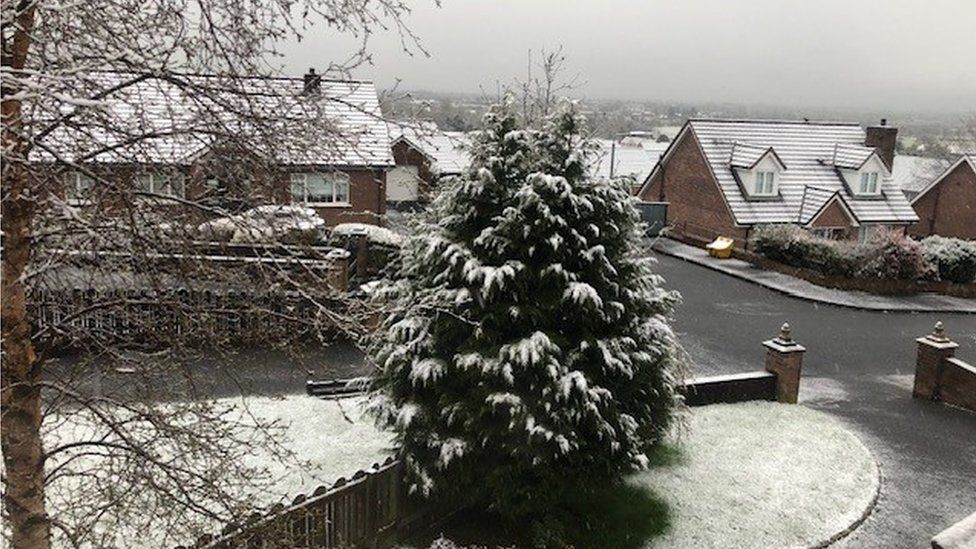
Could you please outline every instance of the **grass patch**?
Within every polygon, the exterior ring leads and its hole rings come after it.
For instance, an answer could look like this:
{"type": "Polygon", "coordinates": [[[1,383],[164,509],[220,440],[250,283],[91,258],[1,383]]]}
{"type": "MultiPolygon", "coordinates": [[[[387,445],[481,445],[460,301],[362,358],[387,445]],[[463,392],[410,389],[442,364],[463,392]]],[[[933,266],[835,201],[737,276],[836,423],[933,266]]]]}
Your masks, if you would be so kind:
{"type": "MultiPolygon", "coordinates": [[[[515,547],[619,549],[638,549],[648,546],[651,539],[664,533],[670,526],[671,516],[666,501],[655,494],[650,488],[630,483],[618,483],[597,490],[571,491],[544,517],[512,523],[493,513],[478,511],[461,511],[439,527],[423,532],[407,542],[410,547],[430,547],[434,540],[440,538],[451,540],[447,544],[440,542],[436,547],[515,547]]],[[[657,457],[663,460],[679,459],[680,453],[668,450],[657,457]]]]}

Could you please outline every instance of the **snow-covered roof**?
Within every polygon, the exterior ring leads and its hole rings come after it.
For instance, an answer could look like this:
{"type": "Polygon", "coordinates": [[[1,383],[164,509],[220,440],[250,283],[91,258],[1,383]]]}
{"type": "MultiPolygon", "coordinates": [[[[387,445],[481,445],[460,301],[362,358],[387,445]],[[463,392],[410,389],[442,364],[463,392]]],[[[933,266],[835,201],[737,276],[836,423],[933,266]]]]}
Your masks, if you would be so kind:
{"type": "Polygon", "coordinates": [[[861,145],[845,143],[837,143],[834,147],[833,155],[831,160],[833,165],[839,168],[857,170],[864,166],[867,161],[873,156],[877,154],[874,148],[861,145]]]}
{"type": "Polygon", "coordinates": [[[895,155],[893,165],[892,174],[894,185],[910,195],[918,193],[928,185],[948,167],[950,162],[944,159],[907,155],[895,155]]]}
{"type": "MultiPolygon", "coordinates": [[[[839,191],[853,216],[861,223],[912,223],[919,219],[902,192],[895,186],[889,173],[882,173],[881,197],[861,197],[850,194],[835,163],[838,151],[844,162],[864,161],[865,130],[857,123],[757,120],[690,119],[673,144],[689,136],[696,138],[715,177],[736,223],[740,225],[799,222],[803,211],[823,206],[830,197],[819,191],[807,192],[807,187],[813,186],[826,191],[839,191]],[[779,175],[779,199],[750,200],[737,182],[730,160],[734,146],[744,145],[767,149],[772,147],[786,168],[779,175]]],[[[868,149],[868,156],[875,151],[868,149]]]]}
{"type": "Polygon", "coordinates": [[[426,155],[432,161],[432,169],[441,175],[458,174],[464,171],[470,163],[470,157],[466,149],[470,146],[470,138],[465,132],[447,131],[442,131],[433,123],[424,122],[419,124],[390,124],[390,135],[392,143],[402,139],[406,140],[414,147],[426,155]]]}
{"type": "Polygon", "coordinates": [[[972,171],[976,174],[976,153],[961,154],[958,159],[947,166],[939,175],[934,178],[911,198],[912,203],[917,201],[930,190],[935,187],[949,174],[956,170],[960,165],[967,164],[972,171]]]}
{"type": "Polygon", "coordinates": [[[600,150],[598,161],[594,163],[592,175],[605,178],[614,177],[633,177],[638,183],[643,181],[649,174],[661,155],[668,148],[668,143],[655,143],[651,141],[645,141],[639,144],[625,144],[605,139],[595,139],[600,150]]]}
{"type": "MultiPolygon", "coordinates": [[[[45,146],[35,148],[35,161],[53,161],[56,157],[69,161],[189,164],[216,146],[233,141],[272,163],[289,165],[363,166],[384,167],[393,165],[388,132],[380,112],[376,89],[372,82],[321,79],[318,90],[306,93],[304,79],[249,77],[231,79],[214,76],[180,75],[158,78],[120,72],[102,72],[85,75],[69,90],[73,97],[91,97],[108,92],[106,97],[88,103],[75,114],[70,125],[62,125],[42,140],[45,146]],[[131,144],[133,134],[141,138],[131,144]]],[[[35,124],[39,129],[54,113],[46,112],[35,115],[35,124]]],[[[66,102],[61,115],[80,108],[74,102],[66,102]]]]}

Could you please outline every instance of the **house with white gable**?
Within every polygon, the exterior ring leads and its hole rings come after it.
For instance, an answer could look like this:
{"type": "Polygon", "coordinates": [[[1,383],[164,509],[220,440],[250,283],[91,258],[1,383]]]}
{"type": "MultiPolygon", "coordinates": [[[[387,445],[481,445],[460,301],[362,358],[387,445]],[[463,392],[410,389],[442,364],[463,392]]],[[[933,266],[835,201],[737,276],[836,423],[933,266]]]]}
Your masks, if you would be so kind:
{"type": "Polygon", "coordinates": [[[637,194],[644,202],[667,202],[667,222],[675,237],[696,242],[709,241],[720,235],[734,238],[738,246],[744,246],[752,229],[763,224],[795,223],[823,237],[867,240],[878,227],[906,227],[919,220],[905,196],[893,183],[891,171],[897,129],[884,123],[865,129],[853,123],[764,120],[693,119],[687,122],[643,183],[637,194]]]}

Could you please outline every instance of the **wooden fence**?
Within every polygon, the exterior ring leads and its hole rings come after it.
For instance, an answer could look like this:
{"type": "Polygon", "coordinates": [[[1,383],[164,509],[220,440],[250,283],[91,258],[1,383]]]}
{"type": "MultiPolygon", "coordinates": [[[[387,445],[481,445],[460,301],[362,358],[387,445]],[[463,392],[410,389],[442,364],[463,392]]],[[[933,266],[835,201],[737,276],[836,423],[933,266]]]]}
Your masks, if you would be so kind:
{"type": "Polygon", "coordinates": [[[412,509],[406,505],[402,463],[390,457],[381,465],[376,463],[367,471],[360,470],[349,480],[340,478],[330,488],[320,487],[309,496],[298,495],[289,506],[278,505],[265,516],[254,514],[242,523],[228,525],[220,536],[202,536],[193,547],[211,549],[250,548],[310,548],[381,547],[390,546],[396,539],[397,533],[417,518],[416,507],[412,509]]]}
{"type": "MultiPolygon", "coordinates": [[[[88,288],[58,289],[35,289],[29,293],[28,309],[35,333],[41,341],[54,347],[59,347],[95,341],[151,345],[175,338],[188,342],[213,338],[235,341],[259,340],[283,333],[295,337],[318,322],[326,322],[318,305],[294,292],[264,292],[178,288],[158,290],[119,288],[100,289],[88,288]]],[[[327,304],[337,312],[342,305],[339,299],[327,304]]]]}

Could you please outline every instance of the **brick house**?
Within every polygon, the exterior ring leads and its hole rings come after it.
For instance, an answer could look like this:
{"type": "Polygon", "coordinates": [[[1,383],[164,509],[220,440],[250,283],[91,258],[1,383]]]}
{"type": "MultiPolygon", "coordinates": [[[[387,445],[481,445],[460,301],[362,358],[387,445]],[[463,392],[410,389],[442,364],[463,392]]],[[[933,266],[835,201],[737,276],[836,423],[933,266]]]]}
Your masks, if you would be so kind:
{"type": "Polygon", "coordinates": [[[918,237],[923,237],[935,234],[948,237],[976,240],[976,154],[963,155],[912,198],[911,204],[920,220],[909,228],[909,234],[918,237]]]}
{"type": "MultiPolygon", "coordinates": [[[[386,124],[381,117],[375,85],[367,81],[327,80],[311,71],[302,78],[240,78],[232,81],[213,76],[184,76],[178,84],[168,79],[145,78],[110,94],[100,102],[114,121],[91,136],[66,125],[47,137],[46,147],[36,149],[31,162],[45,166],[55,194],[73,205],[108,207],[136,199],[150,199],[166,212],[166,218],[203,215],[191,203],[230,212],[265,204],[304,204],[316,210],[329,226],[346,221],[381,224],[386,208],[386,173],[394,166],[386,124]],[[125,126],[138,127],[139,141],[126,144],[125,126]]],[[[84,80],[91,89],[75,91],[81,96],[92,96],[133,78],[132,74],[108,72],[84,80]]]]}
{"type": "Polygon", "coordinates": [[[409,204],[424,200],[428,192],[435,187],[438,178],[460,174],[471,163],[465,148],[469,145],[468,136],[462,132],[453,132],[441,131],[434,123],[423,123],[418,125],[390,124],[390,131],[395,167],[390,170],[387,177],[387,201],[391,204],[409,204]]]}
{"type": "Polygon", "coordinates": [[[784,223],[797,224],[825,237],[868,239],[879,226],[907,227],[918,219],[903,193],[891,184],[891,171],[897,130],[884,124],[864,129],[858,124],[826,122],[758,120],[691,119],[684,126],[638,191],[639,198],[646,202],[667,202],[667,223],[677,238],[699,242],[711,240],[720,235],[734,238],[738,246],[744,246],[753,227],[763,224],[784,223]]]}

